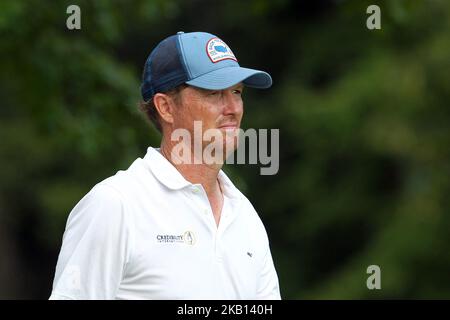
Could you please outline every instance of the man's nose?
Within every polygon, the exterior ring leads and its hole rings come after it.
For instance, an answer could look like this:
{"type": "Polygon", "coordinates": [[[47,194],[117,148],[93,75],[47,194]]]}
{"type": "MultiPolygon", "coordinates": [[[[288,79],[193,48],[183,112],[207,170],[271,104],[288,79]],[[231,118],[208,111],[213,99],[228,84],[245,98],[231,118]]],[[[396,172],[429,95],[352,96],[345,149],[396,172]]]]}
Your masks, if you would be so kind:
{"type": "Polygon", "coordinates": [[[240,95],[234,93],[233,90],[224,90],[224,114],[234,114],[242,112],[242,100],[240,96],[240,95]]]}

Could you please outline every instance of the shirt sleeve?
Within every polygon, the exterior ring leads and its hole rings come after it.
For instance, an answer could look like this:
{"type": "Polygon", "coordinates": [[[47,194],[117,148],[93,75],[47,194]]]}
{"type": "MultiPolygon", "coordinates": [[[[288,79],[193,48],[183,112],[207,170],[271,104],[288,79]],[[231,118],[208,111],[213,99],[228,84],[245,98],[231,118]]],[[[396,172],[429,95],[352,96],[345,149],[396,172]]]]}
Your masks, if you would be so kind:
{"type": "Polygon", "coordinates": [[[267,247],[266,252],[261,270],[258,284],[257,295],[256,299],[265,300],[281,300],[278,278],[272,258],[270,248],[267,241],[267,247]]]}
{"type": "Polygon", "coordinates": [[[109,185],[97,185],[74,207],[68,218],[59,255],[50,299],[114,299],[130,255],[130,233],[129,226],[126,220],[124,203],[119,192],[109,185]]]}

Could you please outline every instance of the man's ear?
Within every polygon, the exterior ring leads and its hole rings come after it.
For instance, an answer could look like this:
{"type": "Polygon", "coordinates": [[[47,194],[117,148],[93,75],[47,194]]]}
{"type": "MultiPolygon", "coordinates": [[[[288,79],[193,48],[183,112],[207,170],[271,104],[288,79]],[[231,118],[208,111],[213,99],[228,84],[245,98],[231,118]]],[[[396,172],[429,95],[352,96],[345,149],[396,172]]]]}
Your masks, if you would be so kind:
{"type": "Polygon", "coordinates": [[[153,102],[158,113],[161,119],[166,122],[170,124],[173,124],[173,120],[174,104],[172,99],[168,95],[161,93],[156,93],[153,98],[153,102]]]}

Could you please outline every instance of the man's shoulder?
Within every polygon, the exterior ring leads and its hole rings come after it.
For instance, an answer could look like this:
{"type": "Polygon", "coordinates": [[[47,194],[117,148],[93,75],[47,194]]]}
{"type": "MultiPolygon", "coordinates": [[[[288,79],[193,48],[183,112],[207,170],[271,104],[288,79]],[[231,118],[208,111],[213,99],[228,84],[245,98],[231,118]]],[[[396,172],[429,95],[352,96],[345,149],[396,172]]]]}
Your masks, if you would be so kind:
{"type": "Polygon", "coordinates": [[[253,204],[247,196],[243,192],[233,185],[233,189],[234,189],[233,193],[235,198],[239,199],[239,206],[238,211],[246,217],[247,223],[253,226],[256,231],[263,235],[266,235],[265,227],[261,219],[260,215],[253,204]]]}
{"type": "Polygon", "coordinates": [[[119,171],[112,176],[108,177],[94,185],[75,206],[69,215],[69,219],[81,215],[92,218],[95,216],[107,215],[108,219],[113,215],[119,217],[126,212],[134,212],[130,209],[139,197],[143,197],[147,189],[151,188],[152,179],[152,175],[146,172],[144,163],[142,163],[142,159],[138,158],[132,163],[128,169],[119,171]]]}
{"type": "Polygon", "coordinates": [[[104,186],[112,190],[121,195],[125,199],[129,198],[131,195],[139,193],[138,191],[150,185],[154,182],[154,178],[150,171],[146,167],[144,160],[138,157],[126,170],[120,170],[115,174],[99,182],[96,186],[104,186]]]}
{"type": "Polygon", "coordinates": [[[222,170],[219,172],[220,180],[227,185],[227,189],[231,190],[232,197],[239,200],[240,205],[240,209],[245,212],[251,217],[259,220],[259,216],[256,210],[251,202],[245,194],[237,187],[226,173],[222,170]]]}
{"type": "Polygon", "coordinates": [[[242,193],[241,192],[242,198],[242,205],[250,217],[258,223],[262,225],[262,222],[260,216],[258,212],[255,208],[251,201],[242,193]]]}

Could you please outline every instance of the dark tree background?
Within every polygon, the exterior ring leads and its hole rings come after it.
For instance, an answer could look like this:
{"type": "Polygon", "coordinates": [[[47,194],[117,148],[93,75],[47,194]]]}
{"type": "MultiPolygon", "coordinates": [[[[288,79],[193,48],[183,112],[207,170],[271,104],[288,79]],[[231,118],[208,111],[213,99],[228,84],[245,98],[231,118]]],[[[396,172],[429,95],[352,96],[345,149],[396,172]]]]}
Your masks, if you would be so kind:
{"type": "Polygon", "coordinates": [[[244,128],[280,128],[280,170],[276,176],[260,176],[258,165],[229,165],[225,169],[256,207],[268,230],[283,297],[287,299],[402,298],[450,298],[450,211],[450,3],[444,0],[352,1],[297,1],[291,0],[207,1],[144,0],[124,1],[74,1],[2,0],[0,7],[0,299],[47,299],[50,293],[57,258],[68,213],[82,196],[99,181],[130,165],[133,160],[144,155],[148,145],[158,146],[159,136],[138,111],[140,77],[146,57],[160,40],[179,31],[205,31],[218,35],[231,46],[241,65],[265,70],[273,74],[274,86],[268,91],[246,90],[244,128]],[[68,31],[66,8],[73,3],[81,7],[81,30],[68,31]],[[381,267],[382,290],[367,290],[367,267],[374,264],[381,267]],[[381,30],[368,30],[366,9],[372,3],[381,7],[381,30]]]}

